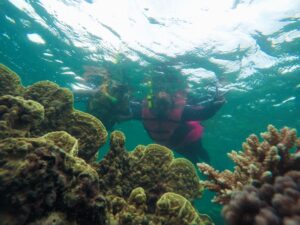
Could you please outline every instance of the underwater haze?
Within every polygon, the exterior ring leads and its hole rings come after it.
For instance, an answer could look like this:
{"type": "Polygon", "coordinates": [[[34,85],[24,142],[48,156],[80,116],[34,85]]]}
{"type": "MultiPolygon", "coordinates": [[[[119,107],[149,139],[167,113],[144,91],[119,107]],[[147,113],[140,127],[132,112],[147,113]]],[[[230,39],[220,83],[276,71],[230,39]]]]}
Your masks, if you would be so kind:
{"type": "MultiPolygon", "coordinates": [[[[211,158],[211,165],[220,170],[231,169],[233,164],[226,154],[232,150],[240,150],[242,142],[252,133],[258,134],[266,130],[268,123],[280,128],[286,126],[300,130],[300,4],[300,0],[209,0],[175,0],[171,1],[147,0],[108,1],[100,0],[0,0],[0,61],[20,75],[24,85],[29,85],[42,80],[49,80],[71,90],[92,88],[84,84],[83,75],[88,68],[106,68],[113,79],[128,85],[134,98],[140,100],[148,94],[147,82],[154,77],[159,77],[164,82],[177,82],[178,86],[186,83],[196,102],[209,101],[214,96],[216,88],[224,94],[227,102],[213,118],[203,122],[205,128],[203,143],[211,158]]],[[[127,149],[132,149],[139,144],[148,144],[152,142],[139,121],[130,121],[118,124],[113,128],[125,132],[127,149]]],[[[207,192],[201,201],[197,202],[197,208],[203,213],[210,214],[217,225],[225,223],[221,219],[219,206],[209,203],[213,193],[207,192]]],[[[86,112],[86,104],[77,101],[75,107],[86,112]]],[[[102,157],[107,150],[107,146],[101,152],[102,157]]]]}

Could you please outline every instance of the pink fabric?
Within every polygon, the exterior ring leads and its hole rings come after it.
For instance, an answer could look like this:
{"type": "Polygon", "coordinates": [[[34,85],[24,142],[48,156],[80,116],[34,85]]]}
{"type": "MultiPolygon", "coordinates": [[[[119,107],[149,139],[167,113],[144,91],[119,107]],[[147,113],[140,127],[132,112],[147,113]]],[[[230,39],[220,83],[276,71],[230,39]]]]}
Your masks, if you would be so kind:
{"type": "Polygon", "coordinates": [[[142,120],[144,127],[148,133],[151,138],[151,139],[160,144],[164,144],[168,143],[169,139],[172,135],[173,133],[179,125],[185,103],[185,98],[179,95],[178,94],[174,100],[173,100],[175,104],[174,108],[167,114],[167,118],[163,121],[159,120],[152,112],[149,108],[146,101],[143,102],[142,116],[142,120]],[[160,133],[163,131],[165,133],[160,133]]]}
{"type": "Polygon", "coordinates": [[[200,125],[198,121],[191,121],[187,122],[188,126],[192,127],[190,132],[186,135],[184,139],[180,145],[182,145],[183,146],[193,142],[196,141],[201,138],[203,134],[204,128],[202,125],[200,125]]]}

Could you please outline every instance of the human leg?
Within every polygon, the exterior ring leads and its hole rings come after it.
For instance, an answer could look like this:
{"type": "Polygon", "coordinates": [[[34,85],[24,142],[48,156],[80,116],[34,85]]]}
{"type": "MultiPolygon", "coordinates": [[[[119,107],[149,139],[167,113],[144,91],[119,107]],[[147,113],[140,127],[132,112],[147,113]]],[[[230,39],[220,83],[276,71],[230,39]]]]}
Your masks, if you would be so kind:
{"type": "Polygon", "coordinates": [[[210,163],[210,157],[208,153],[204,147],[203,146],[201,139],[198,140],[187,145],[181,147],[175,150],[177,152],[195,164],[201,162],[210,163]]]}

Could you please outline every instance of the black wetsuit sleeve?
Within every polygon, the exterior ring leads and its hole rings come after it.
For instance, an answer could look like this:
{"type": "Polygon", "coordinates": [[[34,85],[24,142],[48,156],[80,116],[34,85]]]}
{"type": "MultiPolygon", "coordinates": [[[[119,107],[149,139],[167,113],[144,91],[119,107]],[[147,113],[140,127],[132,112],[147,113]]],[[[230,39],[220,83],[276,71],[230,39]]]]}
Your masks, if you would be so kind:
{"type": "Polygon", "coordinates": [[[221,106],[219,105],[215,105],[212,103],[204,106],[199,105],[195,106],[185,106],[185,108],[184,108],[181,120],[184,121],[197,121],[206,120],[214,116],[221,106]]]}

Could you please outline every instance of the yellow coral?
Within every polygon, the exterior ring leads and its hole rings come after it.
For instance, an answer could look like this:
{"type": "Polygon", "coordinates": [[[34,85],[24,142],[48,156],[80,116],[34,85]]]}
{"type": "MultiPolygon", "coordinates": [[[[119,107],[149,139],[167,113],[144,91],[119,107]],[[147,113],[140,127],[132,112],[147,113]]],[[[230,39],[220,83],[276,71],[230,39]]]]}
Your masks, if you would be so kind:
{"type": "Polygon", "coordinates": [[[48,133],[42,137],[44,138],[49,142],[51,142],[61,148],[66,152],[73,156],[78,156],[78,140],[66,132],[64,131],[55,131],[57,132],[52,132],[48,133]]]}
{"type": "Polygon", "coordinates": [[[0,96],[5,95],[9,95],[20,96],[23,94],[24,90],[24,88],[21,83],[19,76],[14,72],[4,65],[2,64],[0,64],[0,96]]]}
{"type": "Polygon", "coordinates": [[[182,158],[177,158],[172,161],[169,167],[168,172],[169,176],[166,182],[167,186],[167,190],[174,192],[183,196],[189,200],[191,201],[196,198],[201,196],[201,195],[204,190],[203,186],[200,183],[199,177],[198,177],[194,166],[189,160],[182,158]]]}
{"type": "Polygon", "coordinates": [[[42,105],[37,102],[30,100],[26,100],[21,97],[17,97],[9,95],[5,95],[0,97],[0,138],[13,137],[24,137],[30,135],[30,130],[35,128],[43,121],[44,117],[44,109],[42,105]]]}
{"type": "Polygon", "coordinates": [[[193,207],[189,201],[182,196],[175,193],[170,192],[166,192],[168,193],[163,194],[159,200],[157,201],[156,206],[157,206],[156,213],[159,216],[163,216],[165,220],[163,224],[182,225],[188,225],[193,224],[198,225],[202,225],[201,219],[200,218],[197,212],[193,207]]]}

